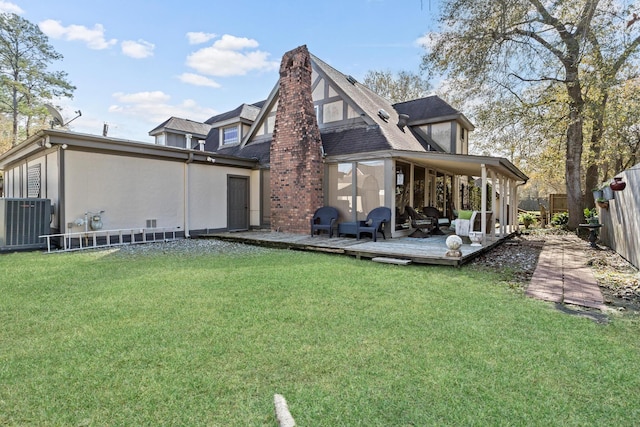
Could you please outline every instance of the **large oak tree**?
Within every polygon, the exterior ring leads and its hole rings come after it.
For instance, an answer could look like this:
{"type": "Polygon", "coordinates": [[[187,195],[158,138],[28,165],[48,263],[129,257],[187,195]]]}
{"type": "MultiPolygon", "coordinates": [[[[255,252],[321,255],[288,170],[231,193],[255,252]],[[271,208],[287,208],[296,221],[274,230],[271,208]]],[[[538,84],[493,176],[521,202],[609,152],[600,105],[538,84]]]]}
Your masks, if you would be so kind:
{"type": "Polygon", "coordinates": [[[582,164],[585,146],[596,153],[589,158],[596,159],[600,150],[605,127],[605,114],[611,92],[624,77],[628,65],[634,61],[640,41],[632,12],[639,9],[639,4],[623,5],[613,0],[586,0],[546,2],[538,0],[445,0],[442,5],[441,32],[433,35],[423,64],[431,73],[446,72],[458,90],[464,85],[471,96],[475,89],[500,96],[523,100],[523,104],[539,106],[547,102],[562,105],[563,112],[557,116],[562,122],[565,141],[564,148],[565,178],[569,209],[569,228],[576,228],[582,219],[583,187],[588,192],[599,179],[598,164],[595,160],[587,164],[587,173],[583,174],[582,164]],[[585,132],[591,136],[585,145],[585,132]],[[558,95],[550,100],[549,93],[558,95]]]}
{"type": "Polygon", "coordinates": [[[429,82],[420,75],[407,71],[400,71],[395,75],[390,71],[369,70],[364,77],[363,84],[378,94],[393,103],[403,102],[424,97],[429,93],[431,86],[429,82]]]}

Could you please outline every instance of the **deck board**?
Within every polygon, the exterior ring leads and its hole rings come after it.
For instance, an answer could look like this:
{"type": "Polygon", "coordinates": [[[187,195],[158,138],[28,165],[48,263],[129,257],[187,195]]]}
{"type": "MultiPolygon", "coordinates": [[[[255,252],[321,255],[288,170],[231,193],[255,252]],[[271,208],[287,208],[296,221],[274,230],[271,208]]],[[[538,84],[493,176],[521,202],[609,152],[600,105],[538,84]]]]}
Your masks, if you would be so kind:
{"type": "Polygon", "coordinates": [[[462,257],[445,257],[447,250],[445,242],[447,235],[432,236],[427,238],[412,238],[408,237],[400,238],[379,239],[375,242],[368,238],[358,239],[346,237],[329,237],[325,235],[316,236],[268,231],[255,231],[242,232],[220,232],[198,236],[204,238],[210,238],[285,249],[293,249],[346,255],[370,259],[377,257],[397,258],[411,261],[411,263],[459,266],[486,252],[501,242],[499,238],[488,240],[483,246],[471,246],[469,241],[461,247],[462,257]]]}

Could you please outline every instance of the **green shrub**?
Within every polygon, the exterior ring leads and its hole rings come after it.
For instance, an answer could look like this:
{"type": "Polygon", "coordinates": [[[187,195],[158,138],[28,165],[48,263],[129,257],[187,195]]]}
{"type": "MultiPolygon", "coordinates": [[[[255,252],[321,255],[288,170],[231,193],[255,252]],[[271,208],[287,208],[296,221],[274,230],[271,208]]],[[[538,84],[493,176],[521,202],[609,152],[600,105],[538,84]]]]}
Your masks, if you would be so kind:
{"type": "Polygon", "coordinates": [[[560,212],[554,214],[551,220],[551,224],[555,226],[564,226],[568,224],[569,217],[568,212],[560,212]]]}

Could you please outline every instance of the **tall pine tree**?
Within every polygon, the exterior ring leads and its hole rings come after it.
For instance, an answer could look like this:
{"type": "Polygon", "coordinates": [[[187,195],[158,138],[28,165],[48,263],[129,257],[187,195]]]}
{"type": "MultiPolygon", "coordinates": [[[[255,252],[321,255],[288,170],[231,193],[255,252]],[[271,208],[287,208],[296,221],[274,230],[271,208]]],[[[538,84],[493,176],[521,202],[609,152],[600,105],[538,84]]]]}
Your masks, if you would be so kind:
{"type": "Polygon", "coordinates": [[[67,79],[67,73],[63,71],[48,71],[47,69],[52,62],[62,60],[62,55],[55,51],[48,41],[48,37],[35,25],[14,13],[0,14],[0,113],[4,113],[10,116],[12,121],[11,132],[11,140],[13,146],[17,145],[21,129],[28,137],[30,132],[29,125],[33,118],[44,114],[44,103],[62,97],[71,98],[75,88],[67,79]]]}

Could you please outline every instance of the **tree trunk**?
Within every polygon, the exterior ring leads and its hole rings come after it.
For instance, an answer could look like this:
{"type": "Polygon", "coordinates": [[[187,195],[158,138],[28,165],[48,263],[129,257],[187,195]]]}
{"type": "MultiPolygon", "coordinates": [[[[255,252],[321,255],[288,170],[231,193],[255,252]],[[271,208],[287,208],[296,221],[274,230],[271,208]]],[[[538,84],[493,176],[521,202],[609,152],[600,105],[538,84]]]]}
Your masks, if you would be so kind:
{"type": "Polygon", "coordinates": [[[576,230],[583,219],[583,201],[581,185],[581,162],[583,147],[583,120],[584,102],[581,91],[581,86],[577,76],[577,69],[567,71],[567,89],[570,100],[569,124],[567,131],[566,164],[566,180],[567,200],[569,217],[568,228],[572,230],[576,230]]]}
{"type": "Polygon", "coordinates": [[[18,98],[17,90],[14,85],[12,92],[12,110],[13,108],[12,115],[12,147],[18,145],[18,103],[17,96],[18,98]]]}
{"type": "Polygon", "coordinates": [[[585,207],[594,208],[595,202],[592,197],[589,197],[590,192],[597,187],[600,182],[599,169],[599,163],[601,152],[601,146],[604,129],[604,121],[605,111],[608,100],[608,93],[605,93],[597,106],[595,114],[592,124],[592,131],[590,145],[590,157],[585,176],[585,207]]]}

